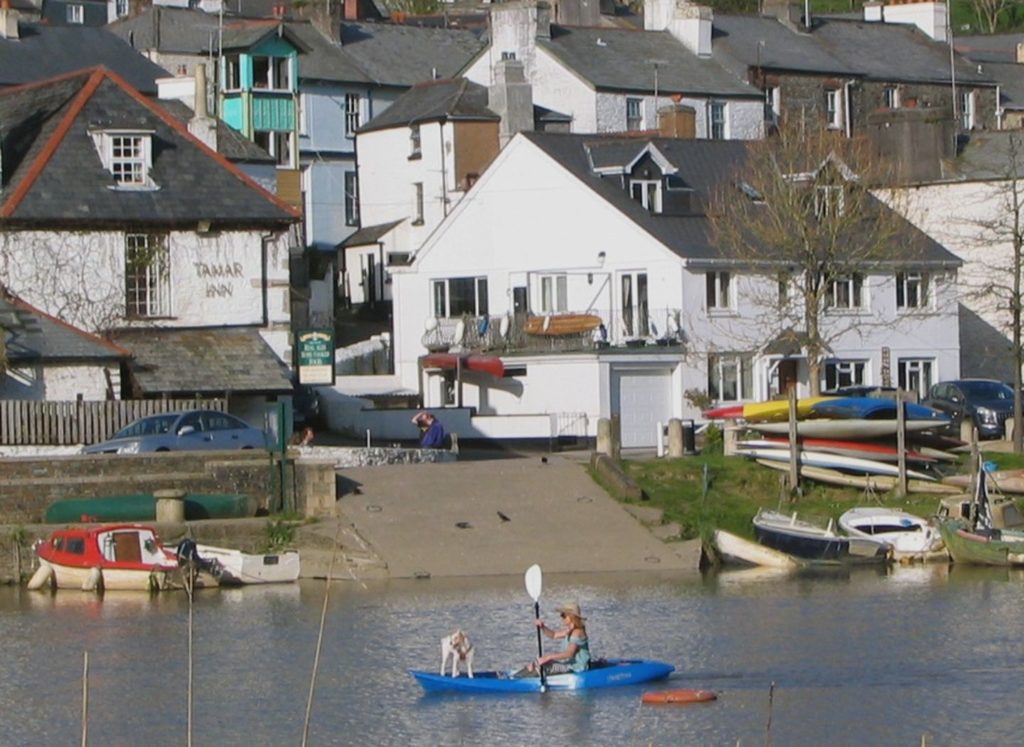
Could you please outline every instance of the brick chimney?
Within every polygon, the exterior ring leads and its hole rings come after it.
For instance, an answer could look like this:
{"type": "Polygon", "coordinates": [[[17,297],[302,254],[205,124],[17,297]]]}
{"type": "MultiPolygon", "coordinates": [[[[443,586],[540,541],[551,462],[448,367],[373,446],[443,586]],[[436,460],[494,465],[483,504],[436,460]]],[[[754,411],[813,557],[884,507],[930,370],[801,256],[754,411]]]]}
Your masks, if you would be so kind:
{"type": "Polygon", "coordinates": [[[9,39],[19,39],[18,16],[18,11],[11,9],[9,0],[0,0],[0,38],[9,39]]]}
{"type": "Polygon", "coordinates": [[[194,113],[188,124],[189,132],[213,150],[217,151],[217,120],[208,114],[207,98],[208,94],[206,74],[206,66],[200,62],[195,67],[194,79],[195,83],[194,106],[194,113]]]}

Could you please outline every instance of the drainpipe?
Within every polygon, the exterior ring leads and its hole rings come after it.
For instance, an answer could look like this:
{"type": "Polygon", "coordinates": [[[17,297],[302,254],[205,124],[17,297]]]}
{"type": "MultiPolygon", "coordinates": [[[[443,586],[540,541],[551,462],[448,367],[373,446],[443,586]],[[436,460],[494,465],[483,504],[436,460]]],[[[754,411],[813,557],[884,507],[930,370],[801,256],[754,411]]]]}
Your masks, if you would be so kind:
{"type": "Polygon", "coordinates": [[[269,330],[269,301],[268,296],[269,290],[268,286],[269,282],[268,261],[268,241],[276,236],[276,231],[269,231],[260,235],[261,243],[261,300],[262,326],[269,330]]]}
{"type": "Polygon", "coordinates": [[[440,133],[442,186],[442,203],[443,217],[447,217],[448,211],[447,180],[446,167],[446,159],[444,137],[444,129],[447,121],[441,121],[439,129],[440,133]]]}
{"type": "Polygon", "coordinates": [[[845,133],[847,138],[852,138],[851,96],[852,81],[848,80],[844,85],[844,107],[845,133]]]}

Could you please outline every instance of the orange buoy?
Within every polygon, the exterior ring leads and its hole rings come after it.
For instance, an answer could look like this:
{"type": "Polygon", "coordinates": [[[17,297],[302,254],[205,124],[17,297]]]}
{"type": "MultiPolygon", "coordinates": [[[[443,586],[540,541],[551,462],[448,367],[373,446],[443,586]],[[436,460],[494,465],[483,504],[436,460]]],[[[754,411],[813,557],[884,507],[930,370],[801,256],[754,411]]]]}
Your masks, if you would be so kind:
{"type": "Polygon", "coordinates": [[[684,704],[711,701],[717,699],[717,694],[711,690],[689,689],[678,689],[643,693],[641,699],[644,704],[684,704]]]}

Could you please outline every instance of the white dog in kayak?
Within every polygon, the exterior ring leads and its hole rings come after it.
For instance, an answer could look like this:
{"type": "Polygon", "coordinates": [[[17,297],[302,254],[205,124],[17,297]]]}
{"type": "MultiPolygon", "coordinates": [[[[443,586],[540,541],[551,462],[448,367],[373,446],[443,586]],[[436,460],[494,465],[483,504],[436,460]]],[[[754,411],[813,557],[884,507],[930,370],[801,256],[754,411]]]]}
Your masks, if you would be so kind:
{"type": "Polygon", "coordinates": [[[445,636],[441,639],[441,651],[442,657],[440,673],[443,677],[449,658],[451,662],[451,677],[457,677],[459,673],[459,662],[464,660],[469,678],[474,678],[472,667],[473,655],[473,646],[465,632],[458,628],[452,634],[445,636]]]}

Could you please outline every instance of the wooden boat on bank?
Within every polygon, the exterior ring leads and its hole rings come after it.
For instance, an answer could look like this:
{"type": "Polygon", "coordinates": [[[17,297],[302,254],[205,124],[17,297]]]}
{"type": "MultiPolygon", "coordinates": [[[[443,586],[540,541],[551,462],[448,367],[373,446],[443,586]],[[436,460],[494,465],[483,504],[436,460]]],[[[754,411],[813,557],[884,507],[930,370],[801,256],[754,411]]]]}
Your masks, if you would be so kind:
{"type": "MultiPolygon", "coordinates": [[[[674,670],[674,666],[658,661],[646,660],[607,659],[592,664],[590,669],[584,672],[548,675],[543,686],[548,690],[579,690],[638,684],[665,678],[674,670]]],[[[509,673],[492,671],[476,673],[474,677],[463,676],[453,677],[425,671],[408,670],[427,692],[502,693],[544,692],[539,676],[514,677],[509,673]]]]}
{"type": "Polygon", "coordinates": [[[989,529],[985,530],[971,529],[969,523],[960,519],[947,519],[939,522],[939,528],[947,549],[954,562],[959,563],[996,566],[1024,566],[1024,532],[1012,530],[989,529]]]}
{"type": "Polygon", "coordinates": [[[786,569],[797,569],[803,564],[797,558],[766,546],[750,541],[739,536],[717,528],[714,532],[715,547],[723,563],[786,569]]]}
{"type": "Polygon", "coordinates": [[[542,336],[563,336],[587,334],[600,327],[602,323],[601,317],[595,314],[553,314],[555,315],[534,316],[526,319],[523,328],[526,334],[542,336]]]}
{"type": "Polygon", "coordinates": [[[784,553],[815,562],[838,563],[885,563],[890,557],[890,548],[873,541],[839,535],[830,521],[826,528],[797,518],[795,513],[790,516],[761,508],[753,520],[756,538],[761,544],[784,553]]]}
{"type": "MultiPolygon", "coordinates": [[[[29,581],[28,588],[34,590],[47,588],[78,589],[86,591],[123,590],[154,591],[183,587],[183,579],[177,555],[162,544],[152,527],[134,524],[109,525],[65,528],[54,531],[48,539],[36,543],[35,552],[40,565],[29,581]]],[[[218,585],[212,576],[201,574],[196,579],[196,587],[218,585]]]]}

